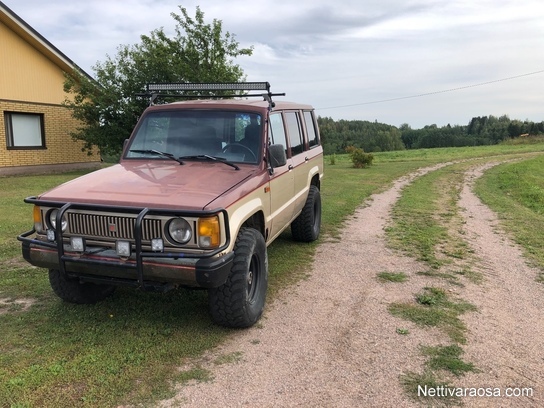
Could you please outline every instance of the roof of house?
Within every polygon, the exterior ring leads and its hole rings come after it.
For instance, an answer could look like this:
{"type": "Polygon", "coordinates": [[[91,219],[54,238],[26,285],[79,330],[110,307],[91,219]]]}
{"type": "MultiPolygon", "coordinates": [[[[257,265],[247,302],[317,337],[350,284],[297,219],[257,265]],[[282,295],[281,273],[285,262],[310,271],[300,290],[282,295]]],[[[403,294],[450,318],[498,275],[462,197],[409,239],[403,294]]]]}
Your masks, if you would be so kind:
{"type": "Polygon", "coordinates": [[[0,22],[4,24],[23,39],[33,46],[37,50],[66,72],[70,72],[75,69],[76,69],[91,79],[93,79],[90,75],[83,70],[50,42],[27,23],[10,9],[2,2],[0,0],[0,22]]]}

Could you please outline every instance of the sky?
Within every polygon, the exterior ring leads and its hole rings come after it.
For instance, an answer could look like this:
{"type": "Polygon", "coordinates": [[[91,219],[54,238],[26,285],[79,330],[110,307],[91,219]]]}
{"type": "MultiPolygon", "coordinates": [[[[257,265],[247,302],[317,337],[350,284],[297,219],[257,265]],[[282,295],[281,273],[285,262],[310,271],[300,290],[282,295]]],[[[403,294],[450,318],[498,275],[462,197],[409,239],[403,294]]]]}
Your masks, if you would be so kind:
{"type": "Polygon", "coordinates": [[[4,4],[90,75],[94,75],[93,65],[117,54],[118,45],[139,44],[140,37],[162,26],[167,34],[174,34],[175,22],[170,13],[180,14],[180,3],[193,17],[197,6],[204,12],[205,21],[221,20],[224,32],[233,34],[242,47],[254,46],[253,56],[238,57],[234,62],[241,66],[249,81],[269,81],[273,92],[286,92],[283,100],[312,104],[319,116],[339,119],[376,121],[396,126],[407,124],[416,129],[429,125],[466,125],[473,116],[507,115],[512,119],[544,121],[544,5],[541,0],[255,0],[202,0],[198,1],[160,0],[2,0],[4,4]]]}

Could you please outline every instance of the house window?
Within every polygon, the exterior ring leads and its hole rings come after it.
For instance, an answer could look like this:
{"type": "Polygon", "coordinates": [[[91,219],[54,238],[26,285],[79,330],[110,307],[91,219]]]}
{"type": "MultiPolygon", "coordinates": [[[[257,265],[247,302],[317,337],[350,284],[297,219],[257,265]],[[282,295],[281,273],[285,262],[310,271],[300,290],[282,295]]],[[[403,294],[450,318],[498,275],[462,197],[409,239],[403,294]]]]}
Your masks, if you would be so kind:
{"type": "Polygon", "coordinates": [[[44,119],[43,114],[38,114],[14,112],[5,112],[4,116],[6,129],[7,145],[8,149],[41,149],[45,148],[44,119]]]}

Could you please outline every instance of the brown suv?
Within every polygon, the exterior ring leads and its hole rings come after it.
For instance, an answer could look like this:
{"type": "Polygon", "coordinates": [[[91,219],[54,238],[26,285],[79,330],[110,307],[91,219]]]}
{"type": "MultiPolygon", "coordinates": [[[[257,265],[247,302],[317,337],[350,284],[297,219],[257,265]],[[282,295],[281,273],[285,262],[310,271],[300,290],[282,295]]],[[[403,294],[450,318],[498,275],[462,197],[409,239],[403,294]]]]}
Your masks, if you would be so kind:
{"type": "Polygon", "coordinates": [[[154,98],[163,91],[236,91],[261,90],[265,92],[226,99],[203,99],[152,105],[146,109],[125,146],[119,164],[85,175],[25,201],[34,205],[34,228],[18,237],[22,244],[23,257],[31,264],[49,269],[49,280],[54,291],[63,300],[76,303],[94,303],[110,295],[116,286],[121,285],[144,289],[165,290],[181,287],[208,288],[211,316],[216,323],[232,327],[248,327],[259,319],[264,308],[268,277],[267,246],[290,225],[294,240],[310,242],[317,239],[320,231],[321,213],[320,185],[323,174],[323,154],[313,108],[308,105],[272,101],[269,83],[208,84],[157,84],[147,86],[154,98]],[[262,100],[248,98],[259,95],[262,100]]]}

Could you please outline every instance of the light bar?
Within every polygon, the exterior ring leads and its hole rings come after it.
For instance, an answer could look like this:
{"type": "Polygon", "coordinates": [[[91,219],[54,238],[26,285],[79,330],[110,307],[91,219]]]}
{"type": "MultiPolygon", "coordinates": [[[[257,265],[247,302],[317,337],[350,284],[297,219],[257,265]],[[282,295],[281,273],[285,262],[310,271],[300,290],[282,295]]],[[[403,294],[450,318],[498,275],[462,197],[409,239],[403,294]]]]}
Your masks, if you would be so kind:
{"type": "Polygon", "coordinates": [[[232,83],[163,83],[147,84],[147,91],[211,91],[215,90],[230,91],[236,91],[234,90],[245,91],[260,90],[269,92],[270,86],[269,82],[236,82],[232,83]]]}

